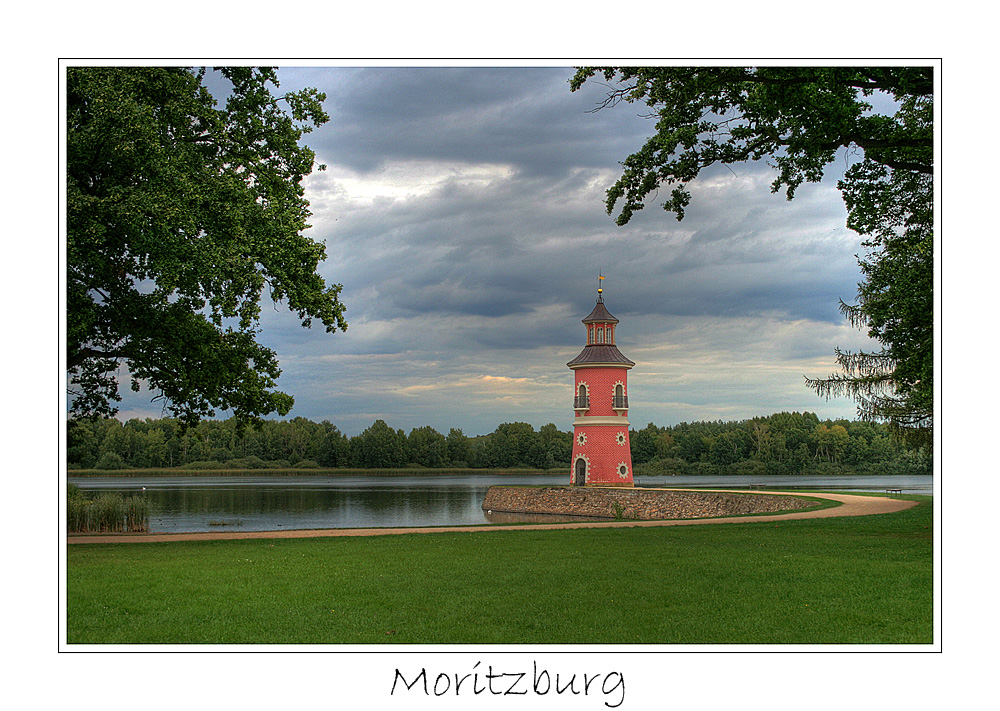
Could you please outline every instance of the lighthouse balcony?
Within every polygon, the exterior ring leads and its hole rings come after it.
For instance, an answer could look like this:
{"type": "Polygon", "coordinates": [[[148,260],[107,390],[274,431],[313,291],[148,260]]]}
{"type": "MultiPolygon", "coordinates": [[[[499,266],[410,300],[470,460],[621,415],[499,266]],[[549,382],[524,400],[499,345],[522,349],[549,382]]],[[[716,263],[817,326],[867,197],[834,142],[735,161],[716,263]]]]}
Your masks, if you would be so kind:
{"type": "Polygon", "coordinates": [[[628,396],[616,396],[613,399],[612,408],[619,416],[629,408],[628,400],[628,396]]]}
{"type": "Polygon", "coordinates": [[[574,399],[574,410],[580,411],[584,411],[589,410],[590,406],[589,401],[589,396],[576,396],[574,399]]]}

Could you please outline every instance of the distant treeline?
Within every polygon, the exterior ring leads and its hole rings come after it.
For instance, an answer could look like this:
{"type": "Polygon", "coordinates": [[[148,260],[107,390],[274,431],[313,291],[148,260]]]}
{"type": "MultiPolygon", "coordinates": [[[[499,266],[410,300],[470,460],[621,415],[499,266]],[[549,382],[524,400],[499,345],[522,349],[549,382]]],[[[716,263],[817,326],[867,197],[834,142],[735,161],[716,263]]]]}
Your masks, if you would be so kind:
{"type": "MultiPolygon", "coordinates": [[[[379,419],[358,436],[348,437],[329,421],[315,422],[298,416],[290,420],[264,421],[261,427],[239,431],[234,420],[208,420],[184,431],[177,419],[134,419],[123,423],[116,419],[81,420],[68,423],[67,468],[108,470],[157,468],[214,469],[360,468],[365,469],[418,468],[549,469],[570,467],[573,434],[550,423],[536,431],[530,423],[503,423],[486,436],[467,437],[461,429],[452,428],[446,436],[429,427],[414,428],[408,435],[379,419]]],[[[636,474],[761,474],[854,472],[859,473],[931,473],[931,456],[892,439],[885,425],[857,421],[820,419],[813,413],[784,412],[748,420],[682,423],[668,428],[649,424],[630,433],[633,463],[636,474]]]]}

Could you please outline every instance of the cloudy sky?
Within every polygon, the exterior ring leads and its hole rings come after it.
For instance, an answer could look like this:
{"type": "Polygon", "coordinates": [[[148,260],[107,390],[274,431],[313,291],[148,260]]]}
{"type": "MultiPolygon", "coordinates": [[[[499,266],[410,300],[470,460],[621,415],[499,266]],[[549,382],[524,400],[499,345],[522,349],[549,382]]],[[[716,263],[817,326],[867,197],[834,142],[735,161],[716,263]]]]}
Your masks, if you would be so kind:
{"type": "MultiPolygon", "coordinates": [[[[470,436],[489,432],[502,422],[521,421],[571,430],[573,373],[565,366],[585,344],[582,320],[592,309],[601,272],[607,308],[619,319],[618,348],[637,365],[629,372],[632,427],[700,420],[735,420],[782,411],[814,411],[822,417],[854,417],[852,401],[820,398],[803,385],[803,376],[824,376],[834,371],[834,348],[856,349],[872,346],[838,312],[838,299],[852,302],[859,277],[860,238],[845,228],[846,212],[835,183],[848,165],[843,157],[829,167],[825,181],[800,188],[793,202],[769,191],[775,172],[764,163],[706,170],[690,187],[693,198],[682,223],[653,203],[622,229],[604,212],[604,192],[619,175],[619,161],[640,147],[654,127],[639,105],[593,111],[607,90],[594,82],[574,94],[569,89],[570,67],[353,68],[282,68],[282,90],[313,86],[326,93],[330,122],[305,138],[328,169],[308,177],[305,190],[313,211],[311,237],[326,244],[328,257],[320,272],[329,282],[342,284],[349,326],[345,334],[303,329],[282,305],[264,308],[262,341],[278,353],[283,371],[277,385],[296,399],[290,416],[329,420],[352,436],[380,418],[399,430],[429,425],[444,433],[456,426],[470,436]]],[[[124,388],[120,417],[160,417],[161,406],[124,388]]]]}

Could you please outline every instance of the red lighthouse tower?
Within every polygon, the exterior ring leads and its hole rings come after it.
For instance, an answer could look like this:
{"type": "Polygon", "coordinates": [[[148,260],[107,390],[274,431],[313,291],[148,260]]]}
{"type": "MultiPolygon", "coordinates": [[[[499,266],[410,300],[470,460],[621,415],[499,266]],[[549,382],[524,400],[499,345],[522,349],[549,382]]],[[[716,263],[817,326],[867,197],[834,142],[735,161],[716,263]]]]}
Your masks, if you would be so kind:
{"type": "Polygon", "coordinates": [[[619,322],[605,307],[602,294],[604,289],[599,288],[596,306],[583,321],[587,330],[587,344],[579,355],[567,364],[575,372],[574,423],[574,443],[572,453],[571,485],[585,485],[633,487],[633,477],[629,438],[627,373],[635,364],[620,353],[616,345],[615,330],[619,322]]]}

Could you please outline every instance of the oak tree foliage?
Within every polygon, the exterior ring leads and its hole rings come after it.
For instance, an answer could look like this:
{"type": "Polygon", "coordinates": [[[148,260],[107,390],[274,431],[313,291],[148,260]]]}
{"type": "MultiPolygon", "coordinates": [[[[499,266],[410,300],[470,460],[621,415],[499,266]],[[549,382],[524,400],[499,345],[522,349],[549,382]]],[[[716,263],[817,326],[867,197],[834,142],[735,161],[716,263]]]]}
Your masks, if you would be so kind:
{"type": "Polygon", "coordinates": [[[934,79],[932,67],[872,67],[583,67],[569,82],[574,92],[590,79],[607,81],[608,94],[597,110],[623,103],[645,103],[655,124],[655,132],[638,151],[622,161],[622,175],[607,192],[606,211],[622,226],[664,185],[672,189],[662,208],[682,219],[692,197],[687,187],[707,166],[765,160],[778,171],[771,192],[783,190],[790,200],[803,182],[818,182],[840,149],[847,149],[855,160],[838,183],[848,210],[848,227],[864,236],[865,256],[858,256],[863,278],[855,304],[840,304],[848,319],[882,344],[874,353],[836,351],[841,373],[805,382],[822,396],[845,395],[855,398],[862,418],[887,421],[900,436],[929,445],[933,419],[933,263],[934,79]],[[873,110],[874,97],[890,98],[896,108],[891,115],[873,110]]]}
{"type": "Polygon", "coordinates": [[[226,67],[216,70],[231,86],[224,104],[219,105],[204,83],[206,70],[177,67],[71,67],[66,76],[67,367],[71,417],[112,415],[120,398],[116,374],[121,363],[127,366],[134,391],[145,381],[166,409],[187,425],[229,408],[241,424],[258,421],[263,414],[289,412],[293,398],[273,389],[280,371],[275,353],[257,342],[263,291],[295,312],[306,328],[316,319],[330,332],[347,328],[338,285],[327,285],[316,269],[325,256],[325,246],[303,235],[310,214],[301,181],[313,170],[315,155],[299,138],[329,119],[321,105],[326,96],[314,89],[274,94],[280,83],[273,68],[226,67]]]}

